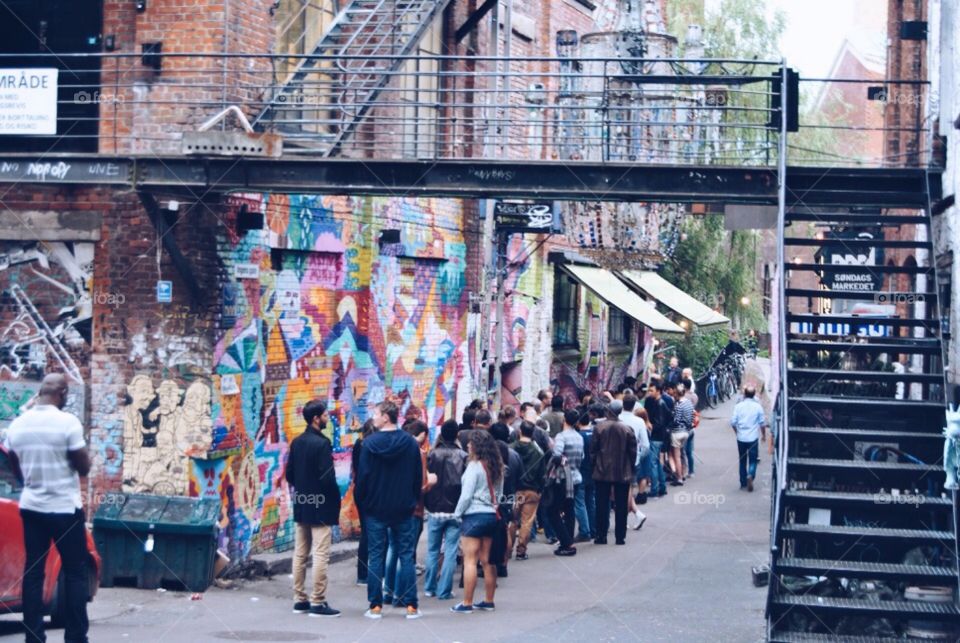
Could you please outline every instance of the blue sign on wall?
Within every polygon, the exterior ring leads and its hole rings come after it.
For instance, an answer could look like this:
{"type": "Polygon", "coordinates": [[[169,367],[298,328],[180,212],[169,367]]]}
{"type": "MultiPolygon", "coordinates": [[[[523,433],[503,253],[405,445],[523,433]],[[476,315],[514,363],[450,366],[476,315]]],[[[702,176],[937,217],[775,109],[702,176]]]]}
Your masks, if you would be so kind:
{"type": "Polygon", "coordinates": [[[156,287],[157,303],[172,303],[172,281],[156,281],[156,287]]]}

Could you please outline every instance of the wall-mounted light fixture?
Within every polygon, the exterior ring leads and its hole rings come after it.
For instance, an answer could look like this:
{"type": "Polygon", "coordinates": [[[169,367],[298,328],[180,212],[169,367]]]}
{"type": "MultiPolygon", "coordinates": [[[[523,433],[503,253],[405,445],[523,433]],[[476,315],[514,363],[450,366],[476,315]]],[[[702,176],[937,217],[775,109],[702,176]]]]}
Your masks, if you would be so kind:
{"type": "Polygon", "coordinates": [[[143,13],[146,9],[147,4],[146,0],[134,0],[135,9],[139,13],[143,13]]]}

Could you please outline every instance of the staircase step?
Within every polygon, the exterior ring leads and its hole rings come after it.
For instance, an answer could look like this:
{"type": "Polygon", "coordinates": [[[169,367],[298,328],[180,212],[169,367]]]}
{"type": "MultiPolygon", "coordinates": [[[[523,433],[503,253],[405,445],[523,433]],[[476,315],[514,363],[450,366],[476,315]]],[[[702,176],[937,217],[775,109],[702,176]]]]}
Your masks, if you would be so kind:
{"type": "Polygon", "coordinates": [[[843,536],[859,539],[894,539],[910,541],[922,541],[940,543],[953,542],[954,534],[947,531],[921,530],[909,529],[854,526],[820,525],[810,524],[785,524],[780,527],[780,532],[785,535],[806,536],[843,536]]]}
{"type": "Polygon", "coordinates": [[[784,595],[773,598],[773,604],[788,607],[804,607],[812,610],[836,612],[840,611],[850,614],[881,614],[886,616],[919,617],[944,617],[952,621],[960,616],[960,609],[953,603],[934,603],[902,600],[894,601],[886,601],[806,595],[784,595]]]}
{"type": "Polygon", "coordinates": [[[935,329],[939,328],[939,322],[933,319],[911,318],[868,317],[857,315],[798,314],[794,313],[787,313],[788,328],[791,322],[818,324],[836,324],[869,325],[889,326],[897,328],[904,327],[926,327],[935,329]]]}
{"type": "Polygon", "coordinates": [[[867,271],[874,273],[901,274],[933,274],[934,268],[930,267],[918,266],[872,265],[867,266],[859,265],[837,264],[805,263],[790,263],[786,265],[788,271],[810,271],[819,272],[827,270],[836,273],[860,273],[867,271]]]}
{"type": "MultiPolygon", "coordinates": [[[[833,506],[868,505],[872,506],[883,505],[893,505],[895,497],[889,494],[867,493],[857,493],[803,489],[787,489],[784,496],[785,501],[796,505],[833,506]]],[[[940,509],[952,509],[953,502],[951,498],[946,498],[931,496],[922,496],[922,506],[940,509]]],[[[913,499],[914,503],[902,502],[904,506],[919,506],[920,499],[911,495],[902,497],[904,501],[913,499]]]]}
{"type": "Polygon", "coordinates": [[[943,438],[941,427],[932,427],[932,431],[922,432],[876,429],[852,429],[828,427],[818,427],[790,426],[788,430],[791,436],[807,434],[829,436],[860,438],[874,438],[886,440],[911,440],[924,439],[942,442],[943,438]]]}
{"type": "Polygon", "coordinates": [[[802,380],[814,378],[824,381],[846,380],[850,381],[901,382],[943,383],[943,374],[915,373],[907,372],[901,373],[882,371],[862,371],[816,368],[790,368],[787,375],[791,379],[802,380]]]}
{"type": "Polygon", "coordinates": [[[844,406],[863,407],[873,409],[886,406],[895,407],[901,410],[908,409],[926,409],[943,411],[945,407],[943,402],[920,400],[874,399],[817,395],[791,395],[788,399],[788,404],[800,404],[808,406],[825,406],[829,407],[844,406]]]}
{"type": "Polygon", "coordinates": [[[937,292],[899,292],[877,291],[835,290],[792,288],[786,288],[785,297],[802,297],[828,299],[837,299],[871,301],[876,303],[891,304],[900,302],[911,304],[928,300],[933,300],[937,298],[937,292]]]}
{"type": "Polygon", "coordinates": [[[776,564],[777,572],[802,576],[825,576],[845,578],[889,579],[897,581],[928,581],[932,583],[940,582],[948,584],[957,583],[957,570],[946,567],[933,566],[832,560],[826,559],[794,558],[781,558],[776,564]]]}
{"type": "Polygon", "coordinates": [[[929,639],[906,638],[876,637],[799,632],[775,632],[770,635],[769,643],[805,643],[810,642],[839,643],[929,643],[929,639]]]}
{"type": "Polygon", "coordinates": [[[911,240],[865,239],[815,239],[792,237],[783,237],[784,246],[809,246],[818,247],[835,246],[869,248],[879,247],[888,248],[931,248],[930,240],[924,241],[911,240]]]}
{"type": "Polygon", "coordinates": [[[897,226],[905,224],[924,224],[929,223],[929,218],[926,214],[918,215],[905,215],[871,214],[844,212],[816,213],[812,212],[786,212],[786,219],[788,224],[794,222],[813,222],[826,224],[839,223],[857,224],[871,226],[897,226]]]}
{"type": "Polygon", "coordinates": [[[910,339],[904,342],[883,341],[887,338],[880,338],[874,342],[865,341],[861,342],[857,341],[840,342],[820,341],[788,340],[787,345],[788,350],[833,351],[849,353],[868,352],[874,353],[885,352],[897,354],[932,354],[939,355],[942,350],[939,339],[921,340],[910,339]]]}
{"type": "Polygon", "coordinates": [[[943,466],[926,464],[917,464],[909,462],[895,462],[812,458],[789,457],[787,461],[789,466],[800,467],[821,467],[855,469],[867,469],[873,471],[886,470],[940,472],[944,471],[943,466]]]}

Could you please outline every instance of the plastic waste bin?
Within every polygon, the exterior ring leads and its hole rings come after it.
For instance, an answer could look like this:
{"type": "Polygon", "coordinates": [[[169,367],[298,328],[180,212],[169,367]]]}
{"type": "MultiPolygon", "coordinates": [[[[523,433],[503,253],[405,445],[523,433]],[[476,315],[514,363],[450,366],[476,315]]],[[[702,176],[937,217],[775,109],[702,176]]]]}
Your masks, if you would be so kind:
{"type": "Polygon", "coordinates": [[[212,582],[216,553],[220,499],[208,499],[132,494],[108,494],[98,508],[93,523],[96,546],[103,560],[101,583],[103,587],[124,585],[147,589],[165,588],[175,590],[197,592],[206,590],[212,582]]]}

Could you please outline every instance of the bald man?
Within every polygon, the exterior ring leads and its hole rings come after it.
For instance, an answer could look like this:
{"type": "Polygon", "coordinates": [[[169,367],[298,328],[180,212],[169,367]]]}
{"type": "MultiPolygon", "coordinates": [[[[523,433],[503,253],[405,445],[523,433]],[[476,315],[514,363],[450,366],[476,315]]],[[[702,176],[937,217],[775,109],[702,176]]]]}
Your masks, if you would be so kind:
{"type": "Polygon", "coordinates": [[[14,471],[23,482],[20,504],[26,558],[22,587],[23,617],[27,643],[45,641],[43,593],[46,557],[52,541],[60,554],[66,585],[66,618],[64,640],[86,643],[88,630],[86,607],[88,596],[88,557],[84,516],[81,499],[80,476],[86,476],[90,469],[90,460],[80,421],[73,415],[62,410],[67,400],[68,384],[63,375],[51,374],[44,378],[33,406],[12,422],[8,430],[5,443],[14,471]]]}

